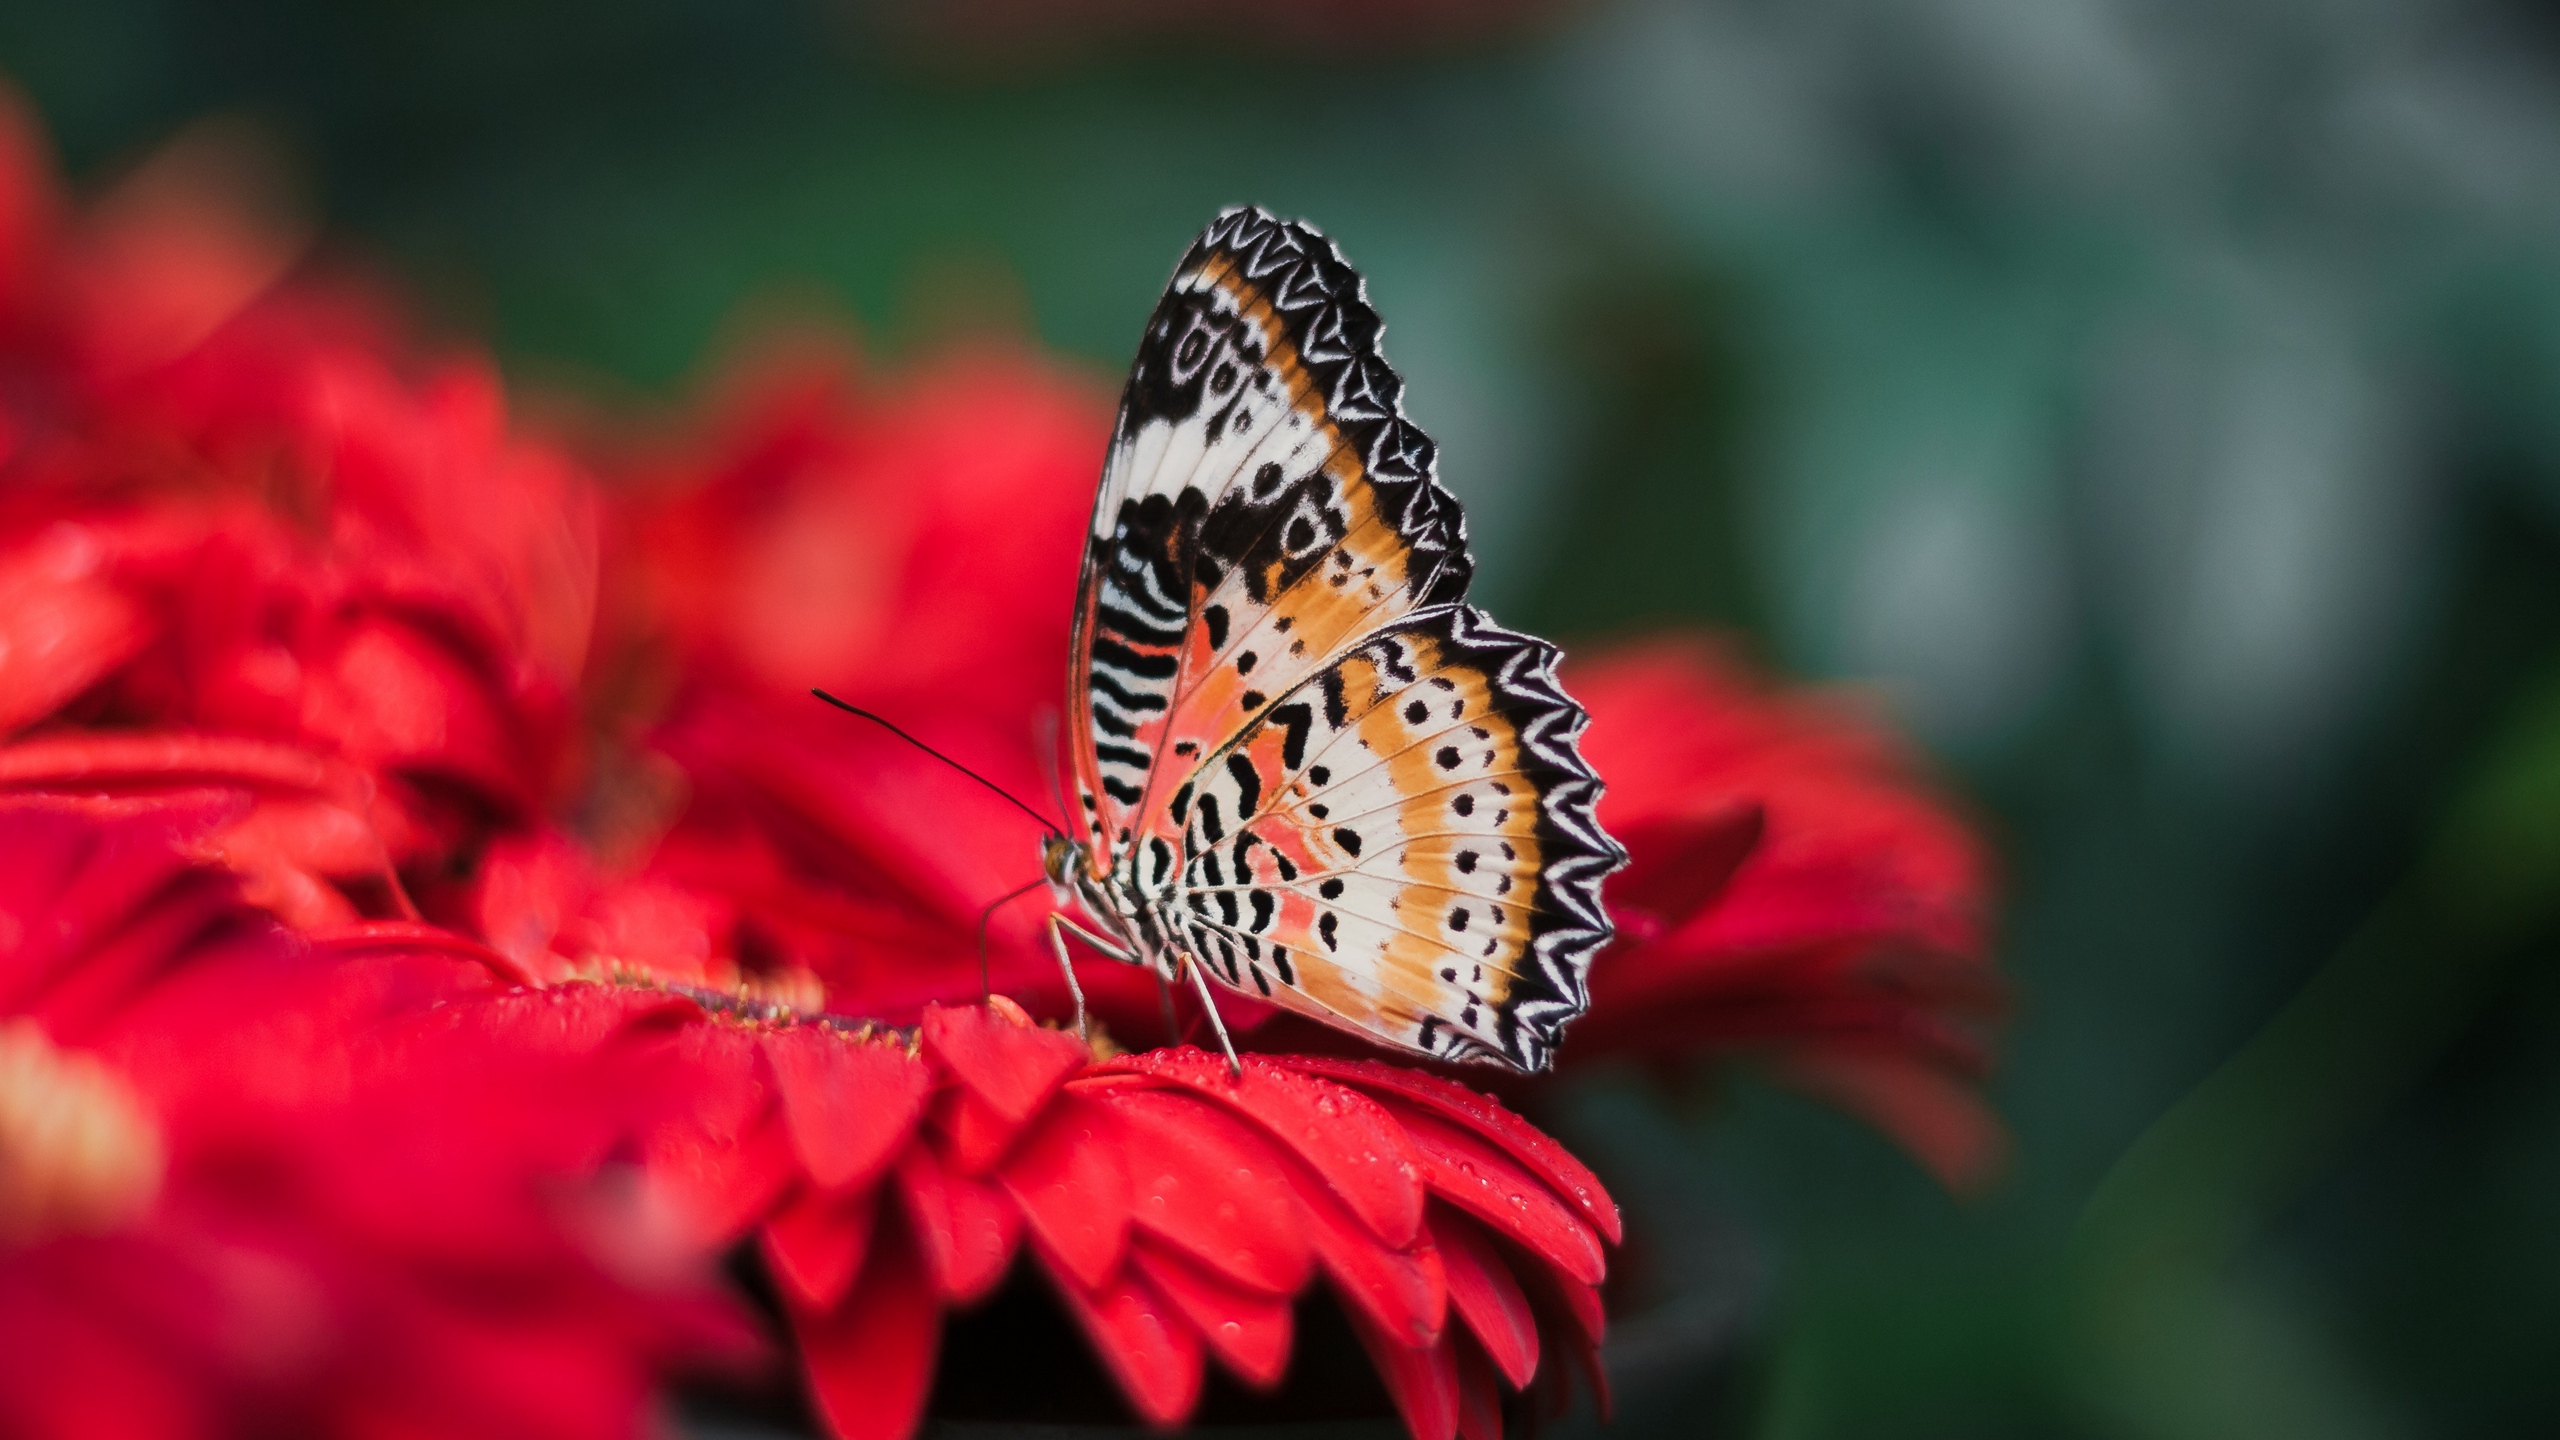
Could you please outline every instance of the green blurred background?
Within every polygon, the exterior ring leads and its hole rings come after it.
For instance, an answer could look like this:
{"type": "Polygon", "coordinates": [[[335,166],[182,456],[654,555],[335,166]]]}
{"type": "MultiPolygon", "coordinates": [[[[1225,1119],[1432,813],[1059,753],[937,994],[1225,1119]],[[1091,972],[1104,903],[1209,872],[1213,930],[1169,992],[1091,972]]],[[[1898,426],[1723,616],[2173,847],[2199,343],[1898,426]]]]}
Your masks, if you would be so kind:
{"type": "Polygon", "coordinates": [[[1411,397],[1475,523],[1483,596],[1508,622],[1577,637],[1688,619],[1735,627],[1788,672],[1877,684],[1982,813],[2005,867],[2002,957],[2021,998],[1994,1093],[2018,1140],[2006,1183],[1961,1202],[1852,1121],[1744,1079],[1677,1097],[1601,1083],[1550,1117],[1603,1165],[1652,1236],[1618,1351],[1630,1433],[1775,1436],[2526,1436],[2560,1425],[2560,415],[2560,11],[2545,0],[1598,0],[1572,5],[1059,0],[937,5],[96,0],[74,5],[0,6],[0,66],[31,93],[80,183],[100,183],[199,116],[246,116],[282,140],[334,232],[421,286],[441,324],[488,337],[529,382],[670,400],[750,313],[831,308],[891,359],[971,326],[1018,325],[1108,380],[1183,242],[1218,206],[1247,199],[1317,220],[1369,274],[1411,397]]]}

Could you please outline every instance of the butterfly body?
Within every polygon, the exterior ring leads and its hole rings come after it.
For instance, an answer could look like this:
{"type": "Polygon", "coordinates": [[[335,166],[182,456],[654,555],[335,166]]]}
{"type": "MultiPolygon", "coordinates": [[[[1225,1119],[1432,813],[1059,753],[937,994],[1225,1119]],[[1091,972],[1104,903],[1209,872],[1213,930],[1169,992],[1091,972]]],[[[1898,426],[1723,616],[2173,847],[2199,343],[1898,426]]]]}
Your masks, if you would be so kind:
{"type": "Polygon", "coordinates": [[[1463,600],[1472,569],[1457,503],[1435,480],[1433,443],[1400,413],[1402,383],[1377,350],[1381,326],[1356,271],[1312,228],[1241,208],[1224,213],[1190,248],[1150,322],[1129,380],[1095,507],[1078,599],[1069,698],[1079,836],[1053,838],[1044,859],[1051,882],[1127,957],[1174,979],[1191,959],[1226,988],[1429,1055],[1543,1069],[1564,1024],[1585,1007],[1588,959],[1611,936],[1598,885],[1624,858],[1590,815],[1601,788],[1574,745],[1585,716],[1554,682],[1555,646],[1505,630],[1463,600]]]}

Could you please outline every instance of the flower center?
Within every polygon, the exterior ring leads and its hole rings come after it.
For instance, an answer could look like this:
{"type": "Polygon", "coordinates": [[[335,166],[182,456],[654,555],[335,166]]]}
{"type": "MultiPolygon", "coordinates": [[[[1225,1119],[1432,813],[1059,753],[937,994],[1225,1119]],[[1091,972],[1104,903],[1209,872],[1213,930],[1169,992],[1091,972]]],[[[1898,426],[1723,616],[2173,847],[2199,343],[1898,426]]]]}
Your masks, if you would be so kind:
{"type": "Polygon", "coordinates": [[[146,1209],[160,1187],[166,1157],[156,1123],[122,1079],[92,1055],[57,1048],[33,1021],[22,1018],[0,1025],[0,1246],[25,1245],[67,1233],[98,1233],[116,1228],[146,1209]]]}

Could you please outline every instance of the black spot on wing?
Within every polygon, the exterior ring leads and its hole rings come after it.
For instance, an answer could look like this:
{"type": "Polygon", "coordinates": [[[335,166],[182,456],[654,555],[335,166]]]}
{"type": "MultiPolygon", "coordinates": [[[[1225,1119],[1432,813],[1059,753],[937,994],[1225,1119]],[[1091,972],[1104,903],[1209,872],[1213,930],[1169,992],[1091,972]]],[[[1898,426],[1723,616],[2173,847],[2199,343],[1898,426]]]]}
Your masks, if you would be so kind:
{"type": "Polygon", "coordinates": [[[1250,818],[1258,811],[1261,792],[1260,777],[1250,758],[1240,751],[1230,751],[1225,768],[1237,789],[1236,818],[1239,825],[1250,818]]]}
{"type": "Polygon", "coordinates": [[[1303,762],[1307,737],[1313,721],[1312,711],[1306,703],[1299,702],[1274,707],[1263,723],[1281,725],[1283,734],[1282,763],[1285,772],[1295,773],[1303,762]]]}

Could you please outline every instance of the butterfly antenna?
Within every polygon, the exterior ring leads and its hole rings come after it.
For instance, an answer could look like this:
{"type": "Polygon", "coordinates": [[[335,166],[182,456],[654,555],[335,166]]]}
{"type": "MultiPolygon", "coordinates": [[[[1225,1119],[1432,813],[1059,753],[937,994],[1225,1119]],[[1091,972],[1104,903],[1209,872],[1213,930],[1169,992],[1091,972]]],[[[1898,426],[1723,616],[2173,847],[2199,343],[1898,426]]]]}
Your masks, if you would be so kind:
{"type": "Polygon", "coordinates": [[[1034,880],[998,898],[983,909],[977,927],[976,936],[981,975],[981,1002],[985,1003],[991,995],[988,942],[989,928],[993,914],[1004,905],[1046,884],[1046,877],[1034,880]]]}
{"type": "Polygon", "coordinates": [[[852,715],[874,722],[902,740],[956,770],[1002,798],[1039,823],[1052,834],[1064,834],[1063,826],[1044,816],[1008,791],[966,766],[915,737],[884,717],[844,701],[821,689],[812,689],[811,693],[817,698],[852,715]]]}

